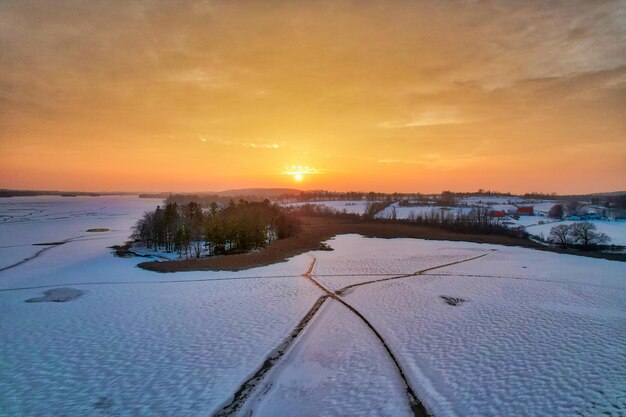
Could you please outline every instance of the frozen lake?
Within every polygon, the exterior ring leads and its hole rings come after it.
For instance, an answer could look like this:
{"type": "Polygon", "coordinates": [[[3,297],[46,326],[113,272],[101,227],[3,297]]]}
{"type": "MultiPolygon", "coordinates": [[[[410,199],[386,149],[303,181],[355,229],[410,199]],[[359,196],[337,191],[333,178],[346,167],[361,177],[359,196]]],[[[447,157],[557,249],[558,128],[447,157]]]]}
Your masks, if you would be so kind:
{"type": "Polygon", "coordinates": [[[229,405],[235,393],[261,369],[268,357],[277,360],[259,379],[235,413],[268,416],[411,416],[409,389],[433,416],[467,416],[626,415],[626,263],[493,245],[409,239],[367,239],[357,235],[341,235],[327,242],[335,251],[312,251],[279,264],[237,272],[194,272],[159,274],[135,267],[143,258],[116,259],[108,247],[126,241],[136,220],[160,201],[127,197],[33,197],[0,199],[0,416],[208,416],[229,405]],[[82,294],[68,302],[26,302],[58,287],[77,290],[82,294]],[[293,339],[289,337],[304,320],[305,324],[293,339]],[[62,241],[60,245],[32,246],[62,241]],[[104,232],[91,232],[87,229],[110,229],[104,232]],[[314,314],[306,316],[322,300],[314,314]]]}

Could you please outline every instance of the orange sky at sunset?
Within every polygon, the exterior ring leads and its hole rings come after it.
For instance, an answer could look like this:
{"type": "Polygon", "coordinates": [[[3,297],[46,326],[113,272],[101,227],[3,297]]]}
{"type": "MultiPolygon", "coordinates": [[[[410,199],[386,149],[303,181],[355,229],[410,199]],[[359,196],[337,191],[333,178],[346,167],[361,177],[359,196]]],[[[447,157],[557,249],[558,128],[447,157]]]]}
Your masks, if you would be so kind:
{"type": "Polygon", "coordinates": [[[25,1],[0,1],[0,188],[81,190],[204,191],[249,187],[287,187],[309,189],[423,192],[493,190],[574,193],[626,190],[626,1],[554,1],[256,1],[25,1]]]}

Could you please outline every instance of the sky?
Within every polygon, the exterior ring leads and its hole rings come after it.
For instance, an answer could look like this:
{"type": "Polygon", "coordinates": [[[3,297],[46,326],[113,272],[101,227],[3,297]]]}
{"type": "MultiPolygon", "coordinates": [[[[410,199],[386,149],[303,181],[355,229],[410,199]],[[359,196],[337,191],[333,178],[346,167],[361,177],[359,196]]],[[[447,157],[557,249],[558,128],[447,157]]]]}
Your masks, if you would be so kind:
{"type": "Polygon", "coordinates": [[[500,191],[577,193],[626,190],[626,0],[367,1],[235,1],[136,1],[0,0],[0,188],[111,191],[211,191],[249,187],[284,187],[306,189],[417,192],[496,190],[500,191]]]}

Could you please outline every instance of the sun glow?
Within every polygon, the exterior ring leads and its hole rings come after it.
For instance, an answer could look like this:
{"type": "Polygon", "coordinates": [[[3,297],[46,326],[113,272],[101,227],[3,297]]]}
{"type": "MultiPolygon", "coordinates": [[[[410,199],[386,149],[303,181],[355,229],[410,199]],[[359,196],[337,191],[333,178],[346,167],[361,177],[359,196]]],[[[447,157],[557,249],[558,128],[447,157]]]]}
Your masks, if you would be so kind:
{"type": "Polygon", "coordinates": [[[296,182],[302,182],[307,175],[311,175],[320,173],[318,169],[307,166],[296,165],[292,165],[288,167],[283,171],[284,175],[292,176],[296,182]]]}

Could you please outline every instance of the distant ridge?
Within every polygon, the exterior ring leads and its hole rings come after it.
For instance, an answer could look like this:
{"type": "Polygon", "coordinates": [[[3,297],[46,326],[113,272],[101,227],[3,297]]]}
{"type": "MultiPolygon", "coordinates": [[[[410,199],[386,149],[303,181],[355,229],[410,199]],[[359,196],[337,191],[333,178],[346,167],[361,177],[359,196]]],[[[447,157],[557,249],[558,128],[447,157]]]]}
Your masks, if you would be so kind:
{"type": "Polygon", "coordinates": [[[613,192],[609,192],[593,193],[590,195],[599,196],[615,196],[619,195],[626,194],[626,191],[615,191],[613,192]]]}
{"type": "Polygon", "coordinates": [[[235,189],[227,190],[215,193],[216,195],[223,196],[231,196],[235,197],[240,196],[255,196],[274,197],[284,195],[299,195],[302,191],[302,190],[286,188],[247,188],[243,189],[235,189]]]}
{"type": "Polygon", "coordinates": [[[204,198],[209,197],[232,198],[262,198],[275,198],[281,196],[287,196],[300,195],[303,191],[295,189],[281,188],[247,188],[243,189],[233,189],[221,191],[187,192],[169,192],[147,193],[139,194],[139,197],[144,198],[160,198],[164,199],[173,196],[181,198],[204,198]]]}

